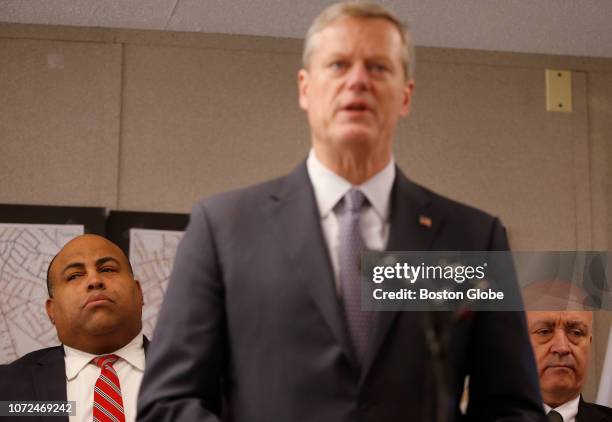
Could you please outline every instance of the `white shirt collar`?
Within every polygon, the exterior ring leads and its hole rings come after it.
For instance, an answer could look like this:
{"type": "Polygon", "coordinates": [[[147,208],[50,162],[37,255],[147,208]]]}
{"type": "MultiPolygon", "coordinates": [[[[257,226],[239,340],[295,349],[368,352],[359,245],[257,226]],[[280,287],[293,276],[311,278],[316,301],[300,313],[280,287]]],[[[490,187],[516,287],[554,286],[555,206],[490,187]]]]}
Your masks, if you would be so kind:
{"type": "Polygon", "coordinates": [[[574,421],[577,415],[580,397],[579,394],[577,397],[565,403],[560,406],[553,409],[551,407],[544,403],[545,413],[548,413],[552,409],[558,412],[562,416],[564,421],[574,421]]]}
{"type": "MultiPolygon", "coordinates": [[[[143,345],[143,333],[141,329],[139,334],[133,338],[130,342],[117,351],[112,352],[140,371],[144,371],[145,366],[144,353],[142,353],[143,345]]],[[[66,370],[67,380],[73,380],[90,361],[98,356],[64,345],[66,370]]]]}
{"type": "MultiPolygon", "coordinates": [[[[353,187],[351,183],[326,167],[316,156],[311,148],[306,164],[309,177],[313,186],[316,200],[321,218],[326,218],[343,196],[353,187]]],[[[379,217],[384,220],[388,219],[390,208],[390,195],[394,180],[396,171],[393,156],[385,168],[362,184],[356,187],[363,193],[379,217]]]]}

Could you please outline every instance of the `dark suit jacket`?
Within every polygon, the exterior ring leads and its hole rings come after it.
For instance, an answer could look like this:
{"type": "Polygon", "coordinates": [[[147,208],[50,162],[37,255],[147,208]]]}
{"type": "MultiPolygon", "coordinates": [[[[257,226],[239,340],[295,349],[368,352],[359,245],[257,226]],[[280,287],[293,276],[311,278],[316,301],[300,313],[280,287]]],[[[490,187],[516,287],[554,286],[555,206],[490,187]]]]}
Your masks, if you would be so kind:
{"type": "Polygon", "coordinates": [[[576,422],[612,422],[612,408],[592,403],[585,402],[581,396],[580,400],[576,420],[576,422]]]}
{"type": "MultiPolygon", "coordinates": [[[[320,217],[304,163],[290,175],[264,184],[216,196],[196,204],[178,252],[150,351],[139,399],[139,421],[155,422],[200,421],[296,422],[393,421],[424,421],[430,418],[434,387],[430,356],[424,339],[423,314],[414,312],[381,312],[363,369],[356,365],[337,295],[331,263],[320,225],[320,217]]],[[[470,411],[471,420],[539,421],[543,414],[534,362],[522,313],[477,314],[456,325],[451,346],[452,397],[457,403],[466,373],[472,375],[470,411]]],[[[392,192],[388,250],[507,250],[505,231],[498,220],[480,211],[445,199],[409,181],[398,169],[392,192]],[[418,224],[421,213],[432,218],[431,228],[418,224]]]]}
{"type": "MultiPolygon", "coordinates": [[[[31,352],[9,364],[0,366],[0,401],[67,401],[66,380],[66,375],[63,346],[56,346],[31,352]]],[[[44,416],[46,417],[14,417],[15,422],[68,422],[68,417],[44,416]]],[[[150,341],[144,336],[143,344],[146,353],[150,341]]],[[[0,417],[1,422],[8,421],[9,417],[0,417]]]]}

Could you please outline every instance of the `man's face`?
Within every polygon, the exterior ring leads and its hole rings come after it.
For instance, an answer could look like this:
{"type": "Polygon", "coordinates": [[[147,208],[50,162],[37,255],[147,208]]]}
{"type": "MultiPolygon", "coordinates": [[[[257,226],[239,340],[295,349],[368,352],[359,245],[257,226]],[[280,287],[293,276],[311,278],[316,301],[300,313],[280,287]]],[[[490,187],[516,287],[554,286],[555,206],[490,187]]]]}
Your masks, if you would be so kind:
{"type": "Polygon", "coordinates": [[[53,297],[47,300],[47,311],[50,318],[54,322],[61,342],[67,345],[81,350],[90,351],[93,344],[99,344],[105,335],[111,343],[115,339],[132,338],[140,331],[143,301],[140,284],[131,275],[126,257],[118,247],[104,238],[94,235],[83,235],[69,242],[56,257],[50,270],[51,276],[53,297]]]}
{"type": "Polygon", "coordinates": [[[584,311],[557,311],[553,312],[535,311],[529,311],[527,315],[530,336],[536,358],[542,393],[545,403],[553,408],[576,397],[581,391],[585,381],[590,347],[592,340],[592,313],[584,311]]]}
{"type": "Polygon", "coordinates": [[[412,80],[406,82],[402,61],[402,41],[399,31],[389,22],[383,19],[369,19],[349,17],[343,17],[335,20],[316,35],[308,69],[303,69],[298,73],[300,107],[307,112],[312,134],[313,146],[325,150],[362,149],[368,153],[391,154],[392,141],[399,118],[408,114],[411,96],[414,84],[412,80]]]}

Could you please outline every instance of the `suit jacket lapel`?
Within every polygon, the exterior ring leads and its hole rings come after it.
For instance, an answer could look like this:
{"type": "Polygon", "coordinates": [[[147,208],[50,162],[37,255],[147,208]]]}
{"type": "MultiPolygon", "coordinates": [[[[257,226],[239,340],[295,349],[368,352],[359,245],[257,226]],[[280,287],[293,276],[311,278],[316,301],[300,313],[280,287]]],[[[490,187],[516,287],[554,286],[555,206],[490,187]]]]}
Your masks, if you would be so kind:
{"type": "MultiPolygon", "coordinates": [[[[396,167],[396,175],[391,194],[391,204],[389,238],[386,251],[416,251],[432,249],[433,242],[442,222],[442,217],[434,212],[430,207],[431,198],[423,190],[406,178],[400,169],[396,167]]],[[[370,347],[366,356],[364,370],[362,374],[362,382],[371,367],[398,313],[389,311],[375,313],[375,319],[371,332],[370,347]]]]}
{"type": "Polygon", "coordinates": [[[605,416],[607,415],[601,413],[596,407],[587,403],[583,399],[581,395],[580,398],[576,418],[576,422],[603,422],[611,420],[605,416]]]}
{"type": "Polygon", "coordinates": [[[271,196],[263,211],[269,216],[270,227],[274,230],[279,243],[288,257],[296,273],[305,283],[309,292],[339,343],[351,362],[355,365],[356,359],[348,335],[347,329],[337,295],[331,262],[321,228],[320,218],[313,189],[308,176],[305,162],[292,173],[282,180],[279,187],[271,196]]]}
{"type": "MultiPolygon", "coordinates": [[[[32,368],[32,375],[34,382],[34,387],[36,396],[36,400],[53,401],[67,401],[66,380],[66,376],[63,347],[59,346],[51,349],[43,356],[39,360],[34,368],[32,368]]],[[[69,417],[53,417],[47,416],[40,419],[45,422],[67,422],[69,417]]]]}
{"type": "Polygon", "coordinates": [[[431,199],[426,192],[406,178],[398,167],[391,195],[391,206],[389,240],[387,246],[387,251],[408,251],[431,250],[434,239],[442,223],[442,218],[431,207],[431,199]]]}

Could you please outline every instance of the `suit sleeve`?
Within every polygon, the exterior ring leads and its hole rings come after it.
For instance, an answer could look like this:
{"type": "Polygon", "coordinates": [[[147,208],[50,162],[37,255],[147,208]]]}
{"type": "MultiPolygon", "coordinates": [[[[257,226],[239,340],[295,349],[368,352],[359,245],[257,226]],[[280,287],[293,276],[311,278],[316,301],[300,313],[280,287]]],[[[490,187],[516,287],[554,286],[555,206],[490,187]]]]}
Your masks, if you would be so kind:
{"type": "MultiPolygon", "coordinates": [[[[473,340],[470,347],[470,374],[469,401],[466,420],[473,421],[532,421],[545,422],[536,367],[530,342],[528,337],[524,311],[488,311],[478,313],[475,322],[473,340]]],[[[505,231],[499,220],[494,219],[488,250],[510,250],[505,231]]],[[[511,265],[504,270],[515,271],[511,265]]],[[[516,283],[515,277],[510,278],[516,283]]]]}
{"type": "Polygon", "coordinates": [[[202,204],[197,204],[192,211],[188,227],[179,245],[174,265],[153,338],[147,353],[147,364],[139,395],[137,420],[142,422],[219,421],[221,410],[221,386],[227,353],[223,302],[223,287],[212,228],[202,204]]]}

